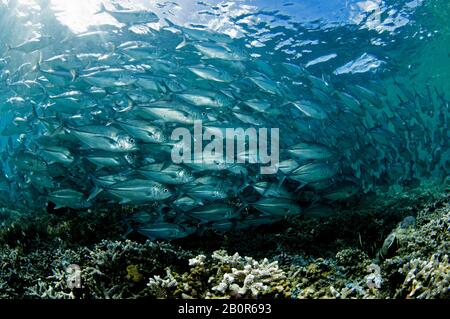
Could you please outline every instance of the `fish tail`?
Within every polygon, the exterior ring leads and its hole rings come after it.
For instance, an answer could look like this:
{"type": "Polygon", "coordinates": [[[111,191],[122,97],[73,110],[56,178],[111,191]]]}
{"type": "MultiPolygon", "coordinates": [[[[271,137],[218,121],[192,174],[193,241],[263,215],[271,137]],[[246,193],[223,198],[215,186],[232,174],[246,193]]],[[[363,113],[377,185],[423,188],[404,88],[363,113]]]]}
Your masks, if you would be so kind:
{"type": "Polygon", "coordinates": [[[73,82],[77,79],[78,75],[76,69],[72,69],[71,68],[70,73],[72,76],[71,82],[73,82]]]}
{"type": "Polygon", "coordinates": [[[279,181],[277,185],[277,188],[280,189],[281,189],[282,186],[286,179],[286,175],[282,174],[280,174],[279,178],[278,176],[279,181]]]}
{"type": "Polygon", "coordinates": [[[94,187],[89,195],[89,196],[86,201],[89,202],[90,202],[100,194],[104,189],[100,187],[93,176],[90,176],[90,180],[93,182],[94,186],[94,187]]]}
{"type": "Polygon", "coordinates": [[[100,9],[96,12],[93,14],[100,14],[106,12],[107,12],[107,10],[103,2],[101,2],[100,7],[100,9]]]}
{"type": "Polygon", "coordinates": [[[42,55],[41,51],[39,54],[39,57],[34,66],[32,69],[32,72],[37,72],[37,73],[41,72],[42,55]]]}
{"type": "Polygon", "coordinates": [[[30,103],[32,108],[32,115],[35,119],[39,119],[38,112],[37,114],[36,104],[34,103],[30,103]]]}
{"type": "Polygon", "coordinates": [[[182,42],[181,42],[177,45],[175,49],[178,50],[184,48],[187,44],[186,38],[183,34],[183,38],[182,42]]]}
{"type": "Polygon", "coordinates": [[[135,230],[128,221],[129,220],[124,219],[124,221],[126,228],[125,232],[122,236],[123,239],[126,239],[131,233],[135,231],[135,230]]]}
{"type": "Polygon", "coordinates": [[[301,182],[300,182],[299,186],[296,188],[294,192],[297,193],[307,185],[307,183],[301,182]]]}
{"type": "Polygon", "coordinates": [[[173,23],[173,22],[166,18],[164,18],[165,22],[170,26],[168,27],[177,27],[177,25],[173,23]]]}

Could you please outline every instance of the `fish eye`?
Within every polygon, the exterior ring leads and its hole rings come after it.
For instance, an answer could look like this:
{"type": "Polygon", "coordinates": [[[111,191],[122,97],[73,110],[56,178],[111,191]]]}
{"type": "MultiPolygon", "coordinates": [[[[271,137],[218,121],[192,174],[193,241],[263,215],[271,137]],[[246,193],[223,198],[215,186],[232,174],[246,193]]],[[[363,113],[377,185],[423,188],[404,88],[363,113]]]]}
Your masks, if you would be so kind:
{"type": "Polygon", "coordinates": [[[130,138],[129,141],[131,144],[134,144],[135,142],[134,138],[130,138]]]}
{"type": "Polygon", "coordinates": [[[168,192],[168,189],[164,189],[163,192],[166,193],[168,192]]]}

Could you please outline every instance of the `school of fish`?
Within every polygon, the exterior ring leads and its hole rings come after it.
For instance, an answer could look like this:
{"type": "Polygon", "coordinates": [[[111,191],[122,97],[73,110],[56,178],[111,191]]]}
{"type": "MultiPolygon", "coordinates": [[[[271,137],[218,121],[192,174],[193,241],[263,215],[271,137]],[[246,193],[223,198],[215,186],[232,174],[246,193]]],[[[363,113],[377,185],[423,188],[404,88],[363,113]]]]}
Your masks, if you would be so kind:
{"type": "MultiPolygon", "coordinates": [[[[428,177],[438,178],[448,176],[450,161],[449,100],[431,86],[420,92],[395,81],[395,92],[389,92],[375,82],[359,83],[342,83],[331,75],[310,73],[306,66],[288,61],[273,61],[252,55],[251,50],[226,35],[203,29],[179,26],[148,11],[116,10],[102,6],[99,12],[113,16],[123,27],[110,26],[67,36],[57,42],[51,34],[36,34],[19,43],[9,42],[12,36],[0,35],[0,113],[1,121],[0,205],[33,209],[45,208],[50,202],[57,207],[78,210],[132,206],[135,212],[128,222],[139,233],[156,240],[172,240],[209,229],[220,232],[268,224],[301,214],[328,214],[333,205],[368,193],[378,184],[410,184],[428,177]],[[177,145],[170,138],[173,128],[182,127],[192,130],[194,120],[202,120],[204,130],[220,131],[226,128],[280,128],[280,157],[276,174],[260,175],[260,164],[238,163],[204,159],[202,163],[176,164],[171,160],[171,150],[177,145]],[[160,22],[162,27],[142,33],[132,32],[131,25],[160,22]]],[[[0,23],[10,10],[4,3],[0,8],[0,23]]],[[[252,155],[244,152],[236,155],[247,159],[252,155]]]]}

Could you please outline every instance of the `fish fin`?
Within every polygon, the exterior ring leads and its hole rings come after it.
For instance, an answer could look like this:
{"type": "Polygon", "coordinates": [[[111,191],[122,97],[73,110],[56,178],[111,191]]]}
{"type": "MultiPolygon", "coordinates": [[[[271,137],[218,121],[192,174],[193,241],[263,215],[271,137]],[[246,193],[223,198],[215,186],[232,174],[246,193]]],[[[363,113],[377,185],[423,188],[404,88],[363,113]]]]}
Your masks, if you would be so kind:
{"type": "Polygon", "coordinates": [[[187,44],[186,38],[183,34],[183,40],[177,45],[175,49],[178,50],[184,48],[187,44]]]}
{"type": "Polygon", "coordinates": [[[108,120],[105,124],[105,126],[115,126],[112,124],[116,124],[115,123],[114,119],[110,119],[112,120],[108,120]]]}
{"type": "Polygon", "coordinates": [[[94,187],[89,196],[87,200],[87,202],[91,201],[93,199],[101,193],[104,189],[98,185],[98,183],[95,178],[96,177],[91,174],[89,174],[89,178],[94,185],[94,187]]]}
{"type": "Polygon", "coordinates": [[[38,73],[41,72],[41,61],[38,60],[34,66],[31,71],[34,72],[38,73]]]}
{"type": "Polygon", "coordinates": [[[40,118],[39,117],[37,112],[36,105],[35,103],[30,103],[32,108],[32,116],[36,119],[40,118]]]}
{"type": "Polygon", "coordinates": [[[96,172],[100,171],[104,168],[106,167],[100,164],[93,164],[96,165],[96,169],[95,167],[96,172]]]}
{"type": "Polygon", "coordinates": [[[130,111],[134,108],[134,104],[132,100],[129,97],[128,99],[128,103],[127,107],[123,108],[123,109],[117,106],[117,103],[116,106],[112,106],[112,109],[117,113],[125,113],[130,111]]]}
{"type": "Polygon", "coordinates": [[[61,133],[65,132],[68,133],[69,131],[69,129],[68,129],[62,125],[60,126],[58,126],[54,131],[50,132],[50,136],[54,136],[61,133]]]}
{"type": "Polygon", "coordinates": [[[306,183],[300,183],[300,185],[296,188],[294,192],[295,192],[295,193],[299,191],[307,185],[306,183]]]}
{"type": "Polygon", "coordinates": [[[195,199],[196,201],[196,205],[203,206],[204,206],[204,202],[199,199],[195,199]]]}
{"type": "Polygon", "coordinates": [[[91,201],[101,193],[104,190],[96,185],[92,191],[91,192],[87,200],[87,202],[90,202],[91,201]]]}
{"type": "Polygon", "coordinates": [[[163,161],[162,163],[158,163],[152,164],[151,165],[159,171],[162,171],[165,167],[166,165],[163,161]]]}
{"type": "Polygon", "coordinates": [[[61,44],[65,43],[71,39],[71,35],[68,33],[67,33],[64,38],[60,41],[61,44]]]}
{"type": "Polygon", "coordinates": [[[72,76],[71,82],[73,82],[77,79],[78,75],[76,69],[72,69],[71,68],[70,73],[72,76]]]}
{"type": "Polygon", "coordinates": [[[160,146],[165,146],[174,147],[176,143],[174,142],[166,142],[164,143],[159,143],[160,146]]]}
{"type": "Polygon", "coordinates": [[[279,190],[286,179],[286,176],[284,175],[282,175],[279,180],[277,187],[279,190]]]}
{"type": "Polygon", "coordinates": [[[250,180],[251,183],[256,183],[258,182],[257,178],[253,177],[255,176],[249,175],[246,177],[249,181],[250,180]]]}
{"type": "Polygon", "coordinates": [[[403,100],[403,98],[398,94],[396,94],[397,98],[399,99],[400,103],[404,103],[407,101],[403,100]]]}
{"type": "Polygon", "coordinates": [[[173,22],[166,18],[164,18],[165,22],[170,26],[168,27],[177,27],[177,25],[173,23],[173,22]]]}
{"type": "Polygon", "coordinates": [[[100,14],[106,12],[107,12],[107,10],[103,2],[101,2],[100,7],[100,9],[96,12],[93,14],[100,14]]]}
{"type": "Polygon", "coordinates": [[[154,241],[156,240],[156,238],[151,236],[143,230],[140,228],[136,229],[137,232],[142,235],[148,238],[149,240],[154,241]]]}

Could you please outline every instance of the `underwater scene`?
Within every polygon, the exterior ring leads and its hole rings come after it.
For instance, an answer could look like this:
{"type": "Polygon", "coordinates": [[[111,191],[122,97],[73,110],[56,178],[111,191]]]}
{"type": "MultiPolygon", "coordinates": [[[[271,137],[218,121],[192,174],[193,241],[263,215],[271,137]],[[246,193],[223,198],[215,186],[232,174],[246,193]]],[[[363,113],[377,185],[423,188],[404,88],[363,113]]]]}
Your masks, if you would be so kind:
{"type": "Polygon", "coordinates": [[[446,0],[169,0],[0,0],[0,299],[258,299],[350,299],[446,299],[450,297],[450,2],[446,0]]]}

